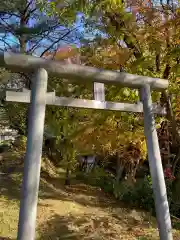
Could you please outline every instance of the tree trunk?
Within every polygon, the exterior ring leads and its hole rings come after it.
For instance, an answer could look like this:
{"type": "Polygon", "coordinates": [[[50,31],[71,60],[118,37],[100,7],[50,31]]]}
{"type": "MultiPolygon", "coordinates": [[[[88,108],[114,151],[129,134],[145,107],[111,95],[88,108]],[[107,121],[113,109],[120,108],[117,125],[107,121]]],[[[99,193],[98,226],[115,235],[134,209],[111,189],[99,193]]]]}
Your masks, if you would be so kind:
{"type": "Polygon", "coordinates": [[[119,166],[118,170],[117,168],[116,179],[116,180],[118,184],[121,179],[122,179],[122,175],[124,170],[124,166],[119,166]]]}
{"type": "Polygon", "coordinates": [[[68,158],[67,169],[66,167],[66,172],[65,185],[70,185],[70,162],[68,158]]]}
{"type": "Polygon", "coordinates": [[[116,181],[118,184],[120,180],[121,180],[124,169],[124,167],[121,163],[119,155],[117,153],[117,166],[116,177],[116,181]]]}

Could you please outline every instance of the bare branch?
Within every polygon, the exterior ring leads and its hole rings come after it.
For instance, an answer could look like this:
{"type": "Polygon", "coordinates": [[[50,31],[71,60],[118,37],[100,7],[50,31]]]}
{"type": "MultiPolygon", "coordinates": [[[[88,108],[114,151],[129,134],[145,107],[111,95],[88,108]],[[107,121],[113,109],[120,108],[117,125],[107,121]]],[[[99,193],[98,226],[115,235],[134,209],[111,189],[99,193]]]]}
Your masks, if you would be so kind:
{"type": "Polygon", "coordinates": [[[79,28],[79,26],[73,29],[71,29],[57,40],[54,42],[45,50],[43,52],[40,56],[41,57],[51,49],[55,44],[64,39],[64,37],[68,36],[70,33],[74,31],[78,28],[79,28]]]}
{"type": "Polygon", "coordinates": [[[26,22],[28,20],[31,15],[32,14],[38,9],[35,8],[30,11],[28,13],[25,18],[26,22]]]}
{"type": "Polygon", "coordinates": [[[8,18],[14,16],[18,18],[20,17],[18,14],[10,12],[11,11],[0,11],[0,16],[3,15],[8,15],[7,19],[10,19],[8,18]]]}
{"type": "Polygon", "coordinates": [[[13,34],[15,34],[11,25],[9,24],[0,16],[0,20],[4,22],[5,25],[4,25],[1,23],[0,23],[3,29],[4,27],[5,29],[13,34]]]}
{"type": "Polygon", "coordinates": [[[34,1],[32,0],[25,6],[25,8],[21,11],[19,11],[21,15],[25,15],[27,13],[28,9],[32,3],[34,1]]]}
{"type": "Polygon", "coordinates": [[[12,46],[3,38],[1,39],[0,40],[0,41],[4,43],[4,47],[7,45],[9,49],[12,49],[12,46]]]}

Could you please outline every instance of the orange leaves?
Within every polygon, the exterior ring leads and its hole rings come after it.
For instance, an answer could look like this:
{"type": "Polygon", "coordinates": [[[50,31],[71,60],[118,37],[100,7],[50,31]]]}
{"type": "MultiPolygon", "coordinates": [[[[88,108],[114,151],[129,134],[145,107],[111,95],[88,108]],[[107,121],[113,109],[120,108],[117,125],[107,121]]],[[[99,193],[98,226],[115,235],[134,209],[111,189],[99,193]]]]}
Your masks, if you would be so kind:
{"type": "Polygon", "coordinates": [[[118,70],[120,69],[120,66],[122,66],[127,62],[130,57],[132,53],[127,49],[129,48],[122,48],[116,44],[107,44],[106,42],[102,42],[101,44],[102,45],[95,48],[91,55],[89,53],[87,57],[88,63],[88,64],[105,69],[118,70]]]}
{"type": "Polygon", "coordinates": [[[133,143],[133,153],[128,153],[127,157],[131,162],[137,157],[141,156],[141,159],[145,159],[146,155],[146,148],[143,133],[143,131],[136,132],[134,133],[128,128],[128,124],[122,120],[119,119],[114,115],[110,113],[107,117],[98,124],[99,120],[97,115],[93,114],[94,115],[90,117],[94,120],[94,125],[91,123],[84,123],[86,126],[86,130],[82,132],[78,135],[74,141],[78,151],[83,152],[89,152],[87,153],[98,152],[98,153],[106,156],[109,155],[114,155],[118,152],[120,155],[124,153],[126,157],[127,148],[132,141],[133,143]],[[132,159],[128,158],[131,154],[132,159]],[[97,117],[97,121],[95,120],[97,117]]]}
{"type": "Polygon", "coordinates": [[[68,58],[73,57],[77,54],[78,54],[78,49],[74,47],[70,46],[65,46],[67,47],[61,48],[59,49],[56,54],[55,57],[56,60],[59,60],[68,58]]]}
{"type": "Polygon", "coordinates": [[[74,57],[77,55],[78,55],[79,51],[75,46],[67,45],[68,46],[61,47],[57,50],[53,52],[48,52],[44,54],[45,59],[46,58],[58,60],[60,61],[66,59],[74,57]]]}
{"type": "Polygon", "coordinates": [[[179,120],[180,118],[180,97],[177,97],[176,100],[176,105],[175,109],[176,115],[176,119],[179,120]]]}

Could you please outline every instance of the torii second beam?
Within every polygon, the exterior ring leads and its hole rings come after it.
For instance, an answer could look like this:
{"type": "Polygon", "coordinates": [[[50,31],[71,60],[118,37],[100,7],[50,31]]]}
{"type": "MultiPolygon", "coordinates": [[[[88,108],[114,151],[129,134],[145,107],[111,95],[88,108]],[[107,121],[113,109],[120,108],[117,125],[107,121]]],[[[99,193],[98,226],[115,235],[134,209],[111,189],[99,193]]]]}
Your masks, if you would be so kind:
{"type": "MultiPolygon", "coordinates": [[[[115,102],[103,101],[80,99],[65,97],[59,97],[55,96],[55,92],[48,92],[46,95],[46,104],[50,105],[61,106],[65,106],[79,108],[97,109],[104,110],[118,111],[142,113],[143,111],[143,107],[141,102],[137,103],[138,104],[125,103],[115,102]]],[[[27,90],[28,89],[23,89],[23,92],[19,92],[9,91],[6,92],[6,101],[16,102],[29,103],[30,103],[30,97],[31,91],[27,90]]],[[[166,115],[166,110],[158,105],[153,103],[153,107],[152,112],[156,114],[162,115],[166,115]]]]}

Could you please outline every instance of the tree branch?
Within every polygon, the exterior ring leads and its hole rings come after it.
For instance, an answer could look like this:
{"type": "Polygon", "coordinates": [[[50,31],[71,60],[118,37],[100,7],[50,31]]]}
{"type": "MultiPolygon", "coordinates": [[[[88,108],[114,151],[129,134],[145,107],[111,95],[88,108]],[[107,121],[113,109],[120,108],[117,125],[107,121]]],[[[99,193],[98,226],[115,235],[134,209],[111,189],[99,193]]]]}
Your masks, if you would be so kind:
{"type": "Polygon", "coordinates": [[[63,40],[63,38],[67,36],[72,32],[78,28],[80,26],[77,27],[73,29],[71,29],[66,33],[54,42],[45,50],[44,50],[40,56],[40,57],[44,57],[42,56],[49,51],[55,44],[62,40],[63,40]]]}

